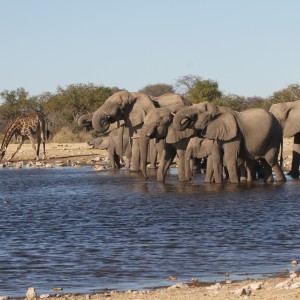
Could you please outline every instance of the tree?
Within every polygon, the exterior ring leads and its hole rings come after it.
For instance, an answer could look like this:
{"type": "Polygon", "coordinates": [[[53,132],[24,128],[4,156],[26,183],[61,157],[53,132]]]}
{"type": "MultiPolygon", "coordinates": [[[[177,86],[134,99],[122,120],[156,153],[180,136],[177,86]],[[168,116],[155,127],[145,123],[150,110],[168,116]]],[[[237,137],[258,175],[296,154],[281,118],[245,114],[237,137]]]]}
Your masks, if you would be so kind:
{"type": "Polygon", "coordinates": [[[290,102],[300,100],[300,85],[298,84],[292,84],[287,87],[287,88],[274,92],[273,95],[267,100],[271,103],[270,104],[282,102],[290,102]]]}
{"type": "Polygon", "coordinates": [[[29,93],[23,88],[18,88],[17,90],[7,91],[9,90],[4,90],[4,91],[0,93],[0,97],[1,97],[3,103],[0,108],[1,117],[5,120],[9,121],[10,120],[14,119],[17,115],[26,111],[33,110],[38,110],[39,106],[37,102],[36,102],[34,98],[29,98],[29,93]]]}
{"type": "Polygon", "coordinates": [[[160,84],[151,84],[147,85],[143,88],[139,90],[139,92],[145,93],[152,96],[157,97],[167,93],[174,93],[174,87],[171,85],[159,83],[160,84]]]}
{"type": "Polygon", "coordinates": [[[179,91],[187,98],[193,103],[197,103],[206,101],[211,102],[222,97],[221,91],[219,91],[219,87],[217,82],[212,80],[203,80],[201,77],[193,75],[189,75],[181,77],[177,81],[176,86],[179,91]]]}
{"type": "Polygon", "coordinates": [[[200,81],[202,81],[202,79],[200,76],[192,75],[187,75],[179,78],[176,82],[175,86],[178,93],[182,94],[187,97],[190,90],[194,88],[195,84],[200,81]]]}

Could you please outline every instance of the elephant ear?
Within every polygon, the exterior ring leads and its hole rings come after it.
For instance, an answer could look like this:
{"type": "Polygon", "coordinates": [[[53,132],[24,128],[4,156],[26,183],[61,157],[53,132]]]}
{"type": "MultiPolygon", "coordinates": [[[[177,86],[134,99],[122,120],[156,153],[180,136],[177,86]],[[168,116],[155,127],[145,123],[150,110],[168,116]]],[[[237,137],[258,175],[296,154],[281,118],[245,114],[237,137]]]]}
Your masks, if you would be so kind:
{"type": "Polygon", "coordinates": [[[286,121],[283,128],[283,136],[286,137],[291,137],[293,136],[300,131],[300,120],[299,113],[296,111],[292,109],[291,108],[288,112],[287,116],[286,121]]]}
{"type": "Polygon", "coordinates": [[[127,127],[131,127],[136,126],[143,123],[146,116],[149,112],[151,109],[155,107],[149,96],[145,95],[135,97],[131,102],[127,112],[125,114],[125,123],[127,127]]]}
{"type": "Polygon", "coordinates": [[[194,133],[194,130],[188,128],[183,131],[179,131],[174,128],[173,123],[172,123],[169,125],[168,132],[166,139],[166,142],[170,144],[176,143],[182,139],[191,137],[194,133]]]}
{"type": "Polygon", "coordinates": [[[238,127],[237,122],[234,116],[230,113],[219,113],[221,114],[217,114],[213,120],[209,122],[207,126],[203,129],[201,135],[209,139],[217,140],[228,141],[232,139],[237,136],[238,132],[238,127]]]}
{"type": "Polygon", "coordinates": [[[212,154],[212,152],[214,141],[206,138],[200,140],[199,147],[197,151],[197,157],[200,158],[204,158],[211,154],[212,154]]]}

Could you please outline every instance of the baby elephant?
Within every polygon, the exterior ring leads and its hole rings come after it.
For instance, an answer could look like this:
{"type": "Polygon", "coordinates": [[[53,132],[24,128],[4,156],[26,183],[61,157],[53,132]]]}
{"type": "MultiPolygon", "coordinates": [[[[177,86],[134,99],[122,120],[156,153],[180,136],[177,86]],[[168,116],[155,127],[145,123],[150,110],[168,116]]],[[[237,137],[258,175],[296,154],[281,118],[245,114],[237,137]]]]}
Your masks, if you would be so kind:
{"type": "MultiPolygon", "coordinates": [[[[194,158],[207,158],[207,163],[205,177],[205,182],[209,183],[214,181],[212,152],[214,144],[214,141],[206,138],[194,137],[190,139],[190,140],[186,149],[186,159],[190,160],[194,158]]],[[[252,160],[245,160],[238,157],[237,159],[237,163],[239,178],[240,181],[251,181],[256,178],[256,173],[258,170],[257,166],[257,162],[252,160]]],[[[265,182],[268,175],[272,172],[271,168],[267,166],[267,164],[262,161],[263,166],[265,174],[265,182]]],[[[227,170],[226,169],[226,165],[224,165],[224,172],[228,178],[227,170]]],[[[193,175],[190,169],[189,174],[190,178],[193,175]]]]}
{"type": "MultiPolygon", "coordinates": [[[[121,168],[122,166],[120,161],[123,161],[123,158],[120,157],[118,143],[118,136],[104,136],[102,137],[94,138],[88,142],[88,145],[93,146],[93,148],[101,150],[106,150],[108,151],[109,159],[111,163],[111,166],[114,170],[117,166],[117,168],[121,168]]],[[[123,153],[126,158],[125,165],[126,169],[130,167],[131,153],[131,147],[130,143],[129,136],[125,135],[123,137],[123,153]]]]}

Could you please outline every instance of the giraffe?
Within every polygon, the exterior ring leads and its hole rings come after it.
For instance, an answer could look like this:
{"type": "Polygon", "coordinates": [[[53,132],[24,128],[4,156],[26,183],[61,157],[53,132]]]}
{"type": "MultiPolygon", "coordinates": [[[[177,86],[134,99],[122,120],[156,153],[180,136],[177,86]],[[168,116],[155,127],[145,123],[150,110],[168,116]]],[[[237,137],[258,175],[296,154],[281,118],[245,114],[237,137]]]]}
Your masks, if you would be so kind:
{"type": "Polygon", "coordinates": [[[39,160],[39,153],[41,141],[43,144],[43,158],[46,159],[45,143],[49,136],[48,123],[46,116],[41,112],[36,111],[22,116],[18,116],[14,121],[9,127],[6,132],[2,142],[0,153],[0,162],[4,156],[13,135],[17,136],[21,136],[21,140],[15,152],[11,156],[8,160],[9,161],[13,158],[20,149],[26,139],[29,139],[32,145],[35,154],[36,160],[39,160]],[[37,148],[35,145],[35,139],[37,142],[37,148]]]}

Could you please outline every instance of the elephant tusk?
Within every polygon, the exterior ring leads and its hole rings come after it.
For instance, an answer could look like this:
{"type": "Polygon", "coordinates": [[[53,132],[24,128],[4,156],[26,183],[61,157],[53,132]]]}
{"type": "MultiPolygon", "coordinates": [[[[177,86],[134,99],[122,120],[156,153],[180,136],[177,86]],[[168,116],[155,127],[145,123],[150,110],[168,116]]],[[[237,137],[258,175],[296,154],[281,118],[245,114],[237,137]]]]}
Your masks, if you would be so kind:
{"type": "Polygon", "coordinates": [[[171,112],[171,115],[175,116],[175,113],[173,112],[171,112]]]}

